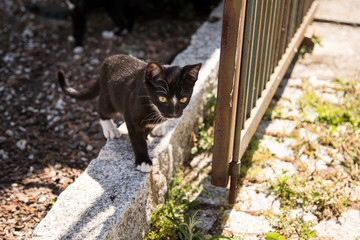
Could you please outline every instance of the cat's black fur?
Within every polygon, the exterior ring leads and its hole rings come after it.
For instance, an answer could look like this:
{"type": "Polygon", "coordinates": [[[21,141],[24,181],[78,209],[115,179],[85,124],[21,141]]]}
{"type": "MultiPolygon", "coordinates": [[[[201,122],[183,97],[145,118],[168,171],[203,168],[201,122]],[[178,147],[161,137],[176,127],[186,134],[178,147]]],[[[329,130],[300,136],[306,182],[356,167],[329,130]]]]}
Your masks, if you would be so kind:
{"type": "Polygon", "coordinates": [[[187,106],[192,95],[194,85],[197,79],[201,64],[189,65],[183,67],[160,65],[154,62],[148,63],[127,55],[116,55],[106,58],[100,69],[99,79],[92,83],[89,89],[84,92],[80,92],[66,85],[62,72],[58,71],[58,77],[59,85],[66,94],[74,98],[81,100],[85,100],[94,98],[99,95],[99,113],[101,120],[108,120],[114,117],[119,112],[126,124],[131,142],[135,155],[135,163],[138,167],[144,163],[151,165],[152,163],[149,157],[146,140],[147,136],[156,125],[165,121],[168,119],[180,117],[183,113],[183,109],[187,106]]]}

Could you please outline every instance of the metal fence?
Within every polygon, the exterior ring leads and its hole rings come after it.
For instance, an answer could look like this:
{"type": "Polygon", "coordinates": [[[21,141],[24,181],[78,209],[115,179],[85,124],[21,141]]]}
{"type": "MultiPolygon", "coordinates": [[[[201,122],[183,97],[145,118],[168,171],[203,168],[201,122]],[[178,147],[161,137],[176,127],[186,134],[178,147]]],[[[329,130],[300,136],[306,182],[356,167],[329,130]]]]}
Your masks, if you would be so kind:
{"type": "Polygon", "coordinates": [[[212,184],[217,186],[226,187],[231,177],[229,203],[234,202],[235,198],[236,183],[240,173],[240,160],[276,90],[304,37],[305,29],[312,21],[318,2],[313,0],[225,0],[224,5],[218,89],[216,112],[213,163],[212,168],[212,184]]]}

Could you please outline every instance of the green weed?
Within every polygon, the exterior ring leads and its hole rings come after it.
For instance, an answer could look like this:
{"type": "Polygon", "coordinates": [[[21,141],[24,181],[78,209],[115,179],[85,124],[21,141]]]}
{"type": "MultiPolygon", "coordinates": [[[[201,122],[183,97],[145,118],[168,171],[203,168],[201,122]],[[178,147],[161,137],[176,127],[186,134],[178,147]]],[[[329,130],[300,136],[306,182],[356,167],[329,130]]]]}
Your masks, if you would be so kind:
{"type": "Polygon", "coordinates": [[[207,110],[204,117],[203,122],[199,123],[198,128],[196,134],[194,145],[191,150],[191,154],[194,155],[199,154],[203,152],[211,150],[213,146],[214,142],[214,133],[215,113],[216,101],[216,97],[214,94],[210,94],[206,97],[208,98],[207,110]]]}
{"type": "Polygon", "coordinates": [[[307,176],[303,177],[293,175],[289,176],[277,177],[277,180],[271,184],[272,188],[281,201],[282,206],[286,206],[293,209],[301,208],[310,212],[320,219],[331,217],[338,217],[344,210],[348,204],[349,193],[345,191],[346,183],[340,179],[336,182],[324,179],[324,178],[315,174],[308,174],[307,176]]]}
{"type": "Polygon", "coordinates": [[[273,232],[270,232],[266,233],[266,238],[264,239],[269,240],[285,240],[285,237],[280,235],[279,233],[273,232]]]}
{"type": "Polygon", "coordinates": [[[202,240],[231,239],[225,236],[212,236],[199,232],[195,232],[194,228],[196,224],[201,222],[195,222],[194,219],[198,211],[190,216],[186,216],[187,211],[195,207],[199,203],[196,201],[189,201],[192,190],[192,185],[183,185],[183,176],[179,172],[176,177],[170,181],[165,197],[165,201],[163,204],[159,204],[151,216],[150,225],[150,229],[144,239],[147,240],[160,240],[164,239],[179,240],[202,240]]]}
{"type": "Polygon", "coordinates": [[[179,173],[176,178],[172,179],[169,184],[164,203],[159,205],[152,214],[150,222],[150,229],[144,240],[161,239],[177,239],[178,234],[178,230],[174,228],[173,224],[167,217],[174,219],[180,222],[184,220],[184,212],[197,204],[197,201],[189,201],[188,193],[191,192],[191,186],[184,186],[180,187],[183,178],[179,173]]]}
{"type": "Polygon", "coordinates": [[[305,121],[313,123],[325,123],[329,125],[335,126],[335,127],[346,122],[351,123],[354,127],[359,128],[360,126],[360,90],[355,89],[355,82],[351,81],[346,81],[339,79],[333,80],[337,87],[338,95],[343,95],[339,97],[343,100],[338,104],[332,103],[322,100],[322,98],[315,93],[314,89],[310,86],[306,85],[306,90],[304,94],[299,100],[300,109],[302,110],[304,119],[305,121]]]}
{"type": "Polygon", "coordinates": [[[230,240],[230,238],[225,236],[207,236],[203,233],[199,232],[194,233],[194,228],[196,224],[201,223],[198,221],[199,222],[194,222],[195,215],[199,212],[197,211],[191,216],[186,218],[184,222],[180,222],[177,220],[168,216],[165,216],[174,224],[172,225],[176,226],[179,231],[178,234],[179,239],[190,240],[200,240],[204,239],[208,240],[223,239],[228,239],[230,240]]]}
{"type": "Polygon", "coordinates": [[[354,179],[358,179],[356,172],[360,163],[360,143],[354,139],[360,139],[360,89],[356,87],[356,80],[344,80],[337,77],[333,82],[337,95],[340,99],[339,104],[332,103],[322,100],[321,97],[316,94],[314,88],[308,85],[305,86],[307,90],[303,96],[299,99],[299,106],[303,113],[303,120],[320,126],[321,130],[320,132],[319,143],[325,145],[335,148],[340,150],[343,155],[344,159],[339,159],[353,177],[354,179]]]}

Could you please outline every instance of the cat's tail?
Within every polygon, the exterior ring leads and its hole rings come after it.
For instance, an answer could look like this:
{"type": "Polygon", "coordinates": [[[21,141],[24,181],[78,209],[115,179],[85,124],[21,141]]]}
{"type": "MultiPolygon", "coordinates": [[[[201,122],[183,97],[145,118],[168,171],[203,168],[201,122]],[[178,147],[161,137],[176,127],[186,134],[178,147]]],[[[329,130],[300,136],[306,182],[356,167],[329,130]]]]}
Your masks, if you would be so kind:
{"type": "Polygon", "coordinates": [[[94,98],[98,96],[100,92],[100,85],[99,80],[95,80],[91,83],[89,88],[85,91],[81,92],[71,87],[67,86],[64,75],[62,71],[58,71],[57,75],[58,77],[58,82],[61,88],[65,94],[69,96],[78,100],[89,100],[94,98]]]}

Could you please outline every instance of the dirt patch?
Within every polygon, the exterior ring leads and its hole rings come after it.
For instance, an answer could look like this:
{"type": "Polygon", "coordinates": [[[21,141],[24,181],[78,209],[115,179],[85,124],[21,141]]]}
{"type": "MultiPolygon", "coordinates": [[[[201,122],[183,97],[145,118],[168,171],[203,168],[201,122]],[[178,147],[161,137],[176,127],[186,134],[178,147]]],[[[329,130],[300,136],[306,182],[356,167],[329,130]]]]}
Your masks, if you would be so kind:
{"type": "Polygon", "coordinates": [[[55,72],[61,68],[69,78],[72,86],[84,88],[91,79],[96,78],[100,64],[107,56],[119,53],[131,54],[145,60],[153,60],[168,64],[177,53],[184,49],[190,42],[191,36],[206,18],[206,15],[196,17],[192,20],[183,20],[164,15],[156,19],[143,16],[138,16],[132,32],[127,34],[106,39],[102,37],[102,31],[115,28],[112,22],[103,10],[98,10],[89,15],[84,51],[80,53],[73,53],[73,43],[69,38],[72,32],[71,20],[57,16],[48,16],[42,12],[32,12],[25,7],[26,4],[36,4],[50,8],[59,1],[44,0],[22,1],[5,0],[0,2],[0,14],[1,18],[0,29],[0,127],[0,238],[5,239],[22,239],[30,236],[33,230],[49,210],[59,194],[81,174],[91,160],[95,158],[105,142],[98,120],[96,101],[84,102],[76,102],[62,94],[55,81],[55,72]]]}

